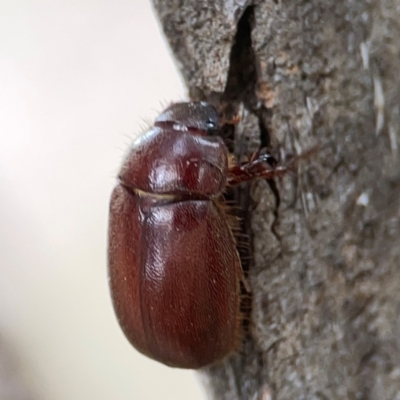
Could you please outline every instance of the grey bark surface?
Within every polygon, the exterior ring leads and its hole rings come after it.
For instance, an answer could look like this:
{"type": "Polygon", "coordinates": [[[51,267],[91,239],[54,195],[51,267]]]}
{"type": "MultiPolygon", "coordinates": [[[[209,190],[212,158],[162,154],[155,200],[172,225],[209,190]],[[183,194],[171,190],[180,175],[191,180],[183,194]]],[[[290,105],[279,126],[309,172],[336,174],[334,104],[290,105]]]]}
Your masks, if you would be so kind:
{"type": "Polygon", "coordinates": [[[266,0],[257,2],[233,0],[200,1],[196,0],[153,0],[159,19],[192,98],[210,101],[214,104],[229,103],[243,110],[242,120],[235,128],[235,153],[245,154],[255,150],[261,145],[279,146],[288,153],[299,153],[318,144],[318,151],[308,159],[300,161],[296,174],[289,174],[277,183],[281,199],[276,233],[271,227],[275,218],[275,195],[266,181],[251,183],[251,211],[248,221],[252,252],[248,278],[252,291],[252,308],[248,332],[239,351],[222,361],[202,371],[211,398],[220,400],[327,399],[400,400],[400,172],[398,143],[400,135],[400,0],[359,0],[317,1],[266,0]]]}

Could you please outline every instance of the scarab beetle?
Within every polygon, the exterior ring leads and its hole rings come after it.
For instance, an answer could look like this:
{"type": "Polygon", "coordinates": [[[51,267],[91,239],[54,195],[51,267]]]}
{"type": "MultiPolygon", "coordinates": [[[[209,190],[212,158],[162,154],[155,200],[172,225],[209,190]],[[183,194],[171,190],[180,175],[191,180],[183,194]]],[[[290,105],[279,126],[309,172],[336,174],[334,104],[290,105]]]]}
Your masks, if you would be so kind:
{"type": "Polygon", "coordinates": [[[219,361],[237,348],[240,337],[241,322],[240,307],[240,282],[243,276],[234,236],[221,200],[225,187],[258,177],[270,178],[285,173],[285,167],[270,166],[267,155],[257,154],[242,164],[233,164],[224,141],[218,134],[218,114],[214,107],[204,102],[171,104],[155,121],[154,126],[134,142],[123,162],[110,204],[109,241],[109,278],[113,304],[120,326],[130,342],[137,350],[151,358],[170,366],[182,368],[198,368],[219,361]]]}

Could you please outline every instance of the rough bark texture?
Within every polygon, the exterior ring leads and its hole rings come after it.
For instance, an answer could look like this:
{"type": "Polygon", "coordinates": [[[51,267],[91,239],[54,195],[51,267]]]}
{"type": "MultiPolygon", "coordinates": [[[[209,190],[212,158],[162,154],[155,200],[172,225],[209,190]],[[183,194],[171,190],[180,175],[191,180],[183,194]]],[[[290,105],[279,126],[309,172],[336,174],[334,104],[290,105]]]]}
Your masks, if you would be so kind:
{"type": "Polygon", "coordinates": [[[242,122],[234,127],[236,154],[247,153],[265,145],[280,146],[288,153],[299,153],[317,144],[320,149],[309,159],[301,162],[296,174],[286,176],[277,186],[281,199],[276,233],[271,227],[275,217],[275,195],[266,181],[253,182],[251,186],[252,207],[248,222],[252,236],[252,261],[247,275],[252,289],[252,308],[248,334],[240,350],[219,364],[206,368],[204,372],[211,398],[221,400],[247,399],[256,400],[279,399],[400,399],[400,172],[398,147],[400,129],[400,0],[358,0],[318,1],[266,0],[257,2],[233,0],[154,0],[155,8],[192,97],[218,104],[230,104],[243,110],[242,122]]]}

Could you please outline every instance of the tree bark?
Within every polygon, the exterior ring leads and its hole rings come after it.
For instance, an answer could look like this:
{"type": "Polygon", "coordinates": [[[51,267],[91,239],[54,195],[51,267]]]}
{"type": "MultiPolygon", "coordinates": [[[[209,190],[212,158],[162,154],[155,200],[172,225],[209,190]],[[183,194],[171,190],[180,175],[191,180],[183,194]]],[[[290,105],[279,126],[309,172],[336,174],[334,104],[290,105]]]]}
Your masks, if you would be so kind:
{"type": "MultiPolygon", "coordinates": [[[[238,155],[249,153],[261,146],[283,149],[283,153],[299,154],[316,145],[318,149],[310,158],[300,161],[296,174],[289,174],[274,186],[272,182],[256,181],[250,185],[251,202],[250,214],[242,220],[251,237],[251,261],[246,269],[251,291],[251,310],[248,331],[239,350],[224,361],[203,370],[211,398],[220,400],[315,399],[400,400],[400,171],[398,146],[400,129],[400,0],[310,1],[274,0],[255,1],[237,0],[152,0],[192,99],[209,101],[217,106],[242,111],[241,123],[227,126],[234,135],[234,151],[238,155]],[[278,192],[280,197],[279,210],[275,208],[278,192]]],[[[245,186],[238,202],[246,204],[245,186]]]]}

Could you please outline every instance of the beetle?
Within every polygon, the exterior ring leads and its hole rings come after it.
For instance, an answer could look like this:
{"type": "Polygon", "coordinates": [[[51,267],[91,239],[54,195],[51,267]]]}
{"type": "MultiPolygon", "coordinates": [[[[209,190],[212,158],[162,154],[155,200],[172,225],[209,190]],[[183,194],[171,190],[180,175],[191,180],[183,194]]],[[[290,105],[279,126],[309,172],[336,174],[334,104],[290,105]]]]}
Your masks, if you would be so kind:
{"type": "Polygon", "coordinates": [[[240,282],[244,279],[234,235],[221,197],[227,187],[259,177],[267,179],[283,175],[287,167],[273,165],[268,154],[257,153],[241,164],[235,163],[218,131],[218,113],[214,107],[204,102],[173,103],[156,118],[153,126],[133,143],[123,163],[110,201],[108,261],[110,290],[116,316],[126,337],[138,351],[153,359],[172,367],[196,369],[217,362],[237,349],[241,337],[240,282]]]}

